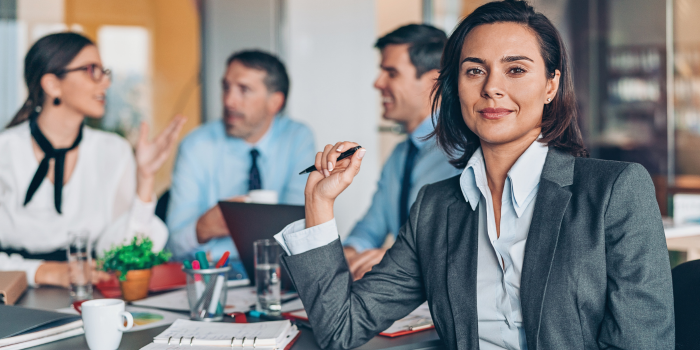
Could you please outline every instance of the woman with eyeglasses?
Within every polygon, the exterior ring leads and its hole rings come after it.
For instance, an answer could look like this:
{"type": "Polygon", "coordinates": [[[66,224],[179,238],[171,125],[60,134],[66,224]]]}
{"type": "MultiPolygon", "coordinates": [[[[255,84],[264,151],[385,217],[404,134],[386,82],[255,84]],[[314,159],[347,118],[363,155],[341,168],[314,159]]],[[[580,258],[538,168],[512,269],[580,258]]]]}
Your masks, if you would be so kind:
{"type": "MultiPolygon", "coordinates": [[[[135,154],[127,141],[118,135],[93,129],[84,125],[84,118],[99,118],[105,114],[106,91],[110,85],[110,71],[103,68],[98,50],[88,38],[75,33],[59,33],[43,37],[32,46],[25,58],[24,76],[28,91],[28,99],[0,136],[0,259],[0,270],[25,270],[30,285],[46,285],[69,286],[69,275],[65,252],[70,232],[87,232],[97,256],[114,245],[129,241],[136,235],[148,237],[154,242],[154,249],[162,250],[167,240],[168,232],[163,222],[154,215],[156,200],[154,192],[155,173],[163,164],[172,150],[185,119],[177,116],[153,142],[148,139],[148,125],[142,122],[135,154]]],[[[93,283],[106,277],[105,273],[93,273],[93,283]]]]}
{"type": "Polygon", "coordinates": [[[355,283],[342,253],[333,213],[333,202],[359,172],[364,149],[348,159],[336,162],[339,153],[357,145],[348,141],[327,146],[316,158],[316,171],[309,175],[306,187],[306,221],[292,223],[275,237],[290,255],[283,258],[307,312],[318,344],[325,349],[349,349],[361,345],[427,300],[437,333],[448,349],[515,350],[564,349],[674,349],[674,311],[671,275],[662,222],[649,173],[638,164],[589,159],[577,123],[577,111],[570,66],[562,38],[550,21],[522,0],[488,2],[462,20],[446,43],[433,98],[433,110],[440,103],[434,136],[457,168],[463,169],[462,175],[422,188],[398,237],[381,262],[355,283]]]}

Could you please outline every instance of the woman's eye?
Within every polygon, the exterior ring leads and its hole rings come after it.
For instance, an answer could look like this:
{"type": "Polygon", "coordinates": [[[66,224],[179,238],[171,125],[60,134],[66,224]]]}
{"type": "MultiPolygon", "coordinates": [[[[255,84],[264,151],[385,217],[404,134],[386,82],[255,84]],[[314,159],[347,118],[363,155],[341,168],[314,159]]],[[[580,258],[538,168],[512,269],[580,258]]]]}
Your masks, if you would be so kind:
{"type": "Polygon", "coordinates": [[[468,69],[466,72],[467,75],[478,75],[483,73],[483,71],[481,69],[477,68],[470,68],[472,69],[468,69]]]}
{"type": "Polygon", "coordinates": [[[523,68],[519,67],[515,67],[510,69],[509,73],[514,74],[521,74],[526,72],[523,68]]]}

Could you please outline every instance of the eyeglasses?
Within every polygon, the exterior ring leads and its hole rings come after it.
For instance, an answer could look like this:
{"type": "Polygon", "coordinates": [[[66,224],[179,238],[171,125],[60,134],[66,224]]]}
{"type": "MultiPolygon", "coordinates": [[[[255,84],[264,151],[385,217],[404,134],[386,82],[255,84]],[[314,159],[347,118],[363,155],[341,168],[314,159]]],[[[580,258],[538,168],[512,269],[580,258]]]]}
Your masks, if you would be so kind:
{"type": "Polygon", "coordinates": [[[70,69],[65,69],[58,71],[57,75],[61,76],[71,72],[80,71],[85,71],[91,78],[94,82],[100,82],[103,77],[106,76],[111,79],[111,69],[106,69],[96,64],[90,64],[83,66],[79,67],[70,69]]]}

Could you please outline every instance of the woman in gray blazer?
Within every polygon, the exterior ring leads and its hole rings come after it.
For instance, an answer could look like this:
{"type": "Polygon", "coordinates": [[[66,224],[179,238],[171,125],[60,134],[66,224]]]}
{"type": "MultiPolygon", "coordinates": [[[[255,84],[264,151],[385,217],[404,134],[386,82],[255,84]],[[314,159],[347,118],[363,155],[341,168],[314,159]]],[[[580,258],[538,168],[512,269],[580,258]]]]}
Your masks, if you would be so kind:
{"type": "Polygon", "coordinates": [[[323,348],[344,349],[359,346],[427,300],[438,333],[449,349],[673,349],[674,329],[672,286],[664,233],[651,179],[643,167],[637,164],[588,159],[577,124],[575,98],[565,47],[551,21],[522,1],[510,0],[485,4],[464,19],[449,39],[442,58],[442,68],[434,91],[434,110],[439,109],[434,136],[458,168],[464,168],[462,175],[422,188],[407,221],[385,258],[360,280],[353,282],[343,255],[333,216],[333,202],[359,171],[364,149],[345,161],[335,162],[340,152],[357,145],[347,141],[327,146],[316,158],[316,171],[309,176],[306,189],[306,221],[293,223],[275,237],[290,255],[283,258],[307,311],[318,342],[323,348]]]}

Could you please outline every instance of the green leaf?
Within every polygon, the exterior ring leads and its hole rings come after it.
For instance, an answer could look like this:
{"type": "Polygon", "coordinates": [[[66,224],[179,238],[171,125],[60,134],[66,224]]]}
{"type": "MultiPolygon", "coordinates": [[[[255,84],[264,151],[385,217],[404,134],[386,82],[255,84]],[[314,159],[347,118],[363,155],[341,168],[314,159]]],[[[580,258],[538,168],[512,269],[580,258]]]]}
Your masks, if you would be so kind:
{"type": "Polygon", "coordinates": [[[125,282],[127,272],[133,270],[149,269],[153,267],[167,262],[171,257],[171,253],[164,250],[156,253],[152,252],[153,242],[149,237],[143,237],[137,236],[132,239],[130,243],[117,246],[105,251],[103,258],[98,260],[98,262],[104,271],[114,272],[119,271],[120,275],[119,279],[125,282]]]}

